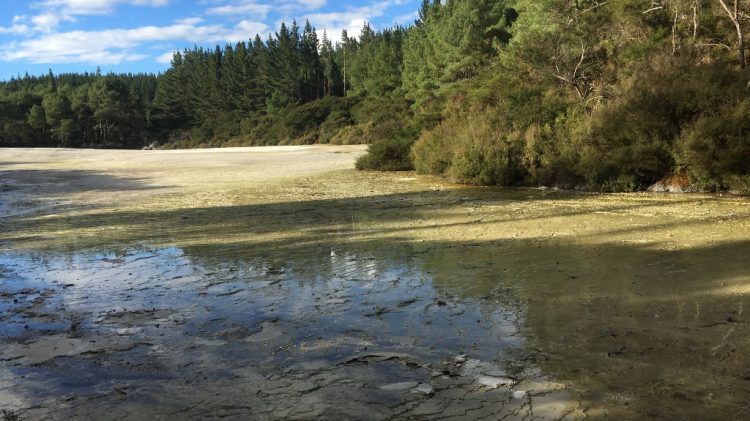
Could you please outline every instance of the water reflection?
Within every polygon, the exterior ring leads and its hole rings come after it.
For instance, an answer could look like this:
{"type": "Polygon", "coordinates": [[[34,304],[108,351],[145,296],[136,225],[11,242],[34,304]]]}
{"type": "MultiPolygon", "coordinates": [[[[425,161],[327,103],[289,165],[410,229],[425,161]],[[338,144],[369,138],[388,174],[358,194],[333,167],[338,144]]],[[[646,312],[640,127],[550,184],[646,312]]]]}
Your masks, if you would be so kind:
{"type": "Polygon", "coordinates": [[[750,348],[747,338],[750,333],[744,313],[748,300],[750,242],[738,242],[674,250],[620,243],[586,244],[573,241],[519,241],[494,246],[442,251],[425,257],[424,268],[433,274],[433,285],[437,288],[461,288],[458,273],[472,274],[472,282],[464,290],[465,296],[501,300],[509,292],[522,303],[524,321],[519,326],[519,335],[525,338],[524,356],[539,365],[547,375],[574,388],[588,415],[616,419],[673,418],[742,419],[747,415],[750,392],[750,371],[746,356],[750,348]],[[458,265],[451,271],[449,255],[458,265]]]}
{"type": "Polygon", "coordinates": [[[6,346],[0,386],[0,399],[31,417],[53,413],[94,416],[103,414],[101,403],[125,418],[156,411],[167,417],[253,414],[258,417],[438,418],[453,410],[470,419],[501,414],[512,416],[593,416],[622,418],[683,417],[709,413],[723,419],[740,417],[747,411],[750,377],[745,357],[750,349],[744,311],[748,281],[748,242],[681,250],[660,250],[633,244],[581,244],[577,242],[520,240],[481,244],[368,244],[299,248],[293,254],[233,246],[145,247],[88,254],[6,253],[0,257],[2,332],[6,346]]]}
{"type": "MultiPolygon", "coordinates": [[[[206,405],[200,388],[257,388],[252,410],[265,417],[278,418],[295,414],[295,408],[279,411],[280,398],[292,395],[301,401],[319,389],[321,406],[310,417],[327,414],[346,415],[355,406],[383,405],[378,419],[409,415],[437,416],[441,407],[471,397],[482,404],[473,410],[520,410],[528,404],[525,391],[513,398],[514,387],[522,382],[522,369],[509,373],[509,356],[524,347],[524,340],[517,333],[523,309],[483,297],[461,297],[459,288],[436,288],[432,274],[424,271],[424,251],[411,249],[368,251],[314,248],[283,259],[214,246],[182,249],[142,247],[96,254],[5,254],[0,259],[5,275],[2,294],[3,318],[2,334],[11,345],[3,352],[7,373],[26,378],[13,382],[15,390],[36,409],[17,408],[24,411],[60,410],[60,401],[42,403],[44,398],[76,396],[77,404],[68,409],[71,415],[88,414],[93,391],[107,401],[158,385],[164,390],[157,402],[127,400],[132,405],[145,405],[174,411],[206,405]],[[344,408],[334,409],[340,401],[331,391],[348,385],[351,402],[344,408]],[[34,379],[45,378],[46,393],[40,393],[34,379]],[[454,391],[454,396],[435,399],[443,391],[454,391]],[[85,368],[85,381],[78,373],[85,368]]],[[[119,410],[128,415],[133,408],[126,405],[119,410]]]]}

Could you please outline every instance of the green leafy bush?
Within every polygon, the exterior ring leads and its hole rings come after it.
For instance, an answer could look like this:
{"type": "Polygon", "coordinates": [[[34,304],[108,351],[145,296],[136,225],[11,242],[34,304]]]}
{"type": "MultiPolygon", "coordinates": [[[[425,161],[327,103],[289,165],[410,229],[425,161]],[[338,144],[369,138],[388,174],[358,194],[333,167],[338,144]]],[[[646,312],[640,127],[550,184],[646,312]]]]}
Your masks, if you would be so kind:
{"type": "Polygon", "coordinates": [[[692,182],[701,188],[711,190],[732,190],[750,194],[750,100],[745,100],[735,106],[726,108],[719,113],[702,115],[693,126],[685,130],[677,143],[675,150],[679,165],[685,169],[692,182]]]}
{"type": "Polygon", "coordinates": [[[356,162],[356,168],[360,170],[404,171],[412,170],[413,166],[409,157],[409,152],[413,142],[409,138],[401,137],[392,137],[385,139],[376,141],[371,144],[368,149],[368,153],[359,158],[356,162]]]}
{"type": "Polygon", "coordinates": [[[456,182],[475,184],[489,184],[514,185],[522,183],[526,174],[523,164],[523,146],[520,138],[495,127],[491,113],[484,112],[473,116],[455,117],[444,121],[432,130],[424,131],[414,145],[412,155],[416,170],[421,173],[445,176],[456,182]]]}

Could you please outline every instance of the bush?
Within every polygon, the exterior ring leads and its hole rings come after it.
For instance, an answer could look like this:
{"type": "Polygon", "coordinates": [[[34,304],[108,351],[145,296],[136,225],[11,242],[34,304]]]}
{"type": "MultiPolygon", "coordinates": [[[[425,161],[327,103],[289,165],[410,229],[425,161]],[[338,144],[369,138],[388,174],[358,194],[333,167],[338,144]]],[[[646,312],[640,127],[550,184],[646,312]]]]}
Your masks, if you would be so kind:
{"type": "Polygon", "coordinates": [[[475,184],[517,185],[522,183],[527,173],[523,165],[523,146],[520,138],[495,127],[491,113],[486,112],[470,117],[455,117],[444,121],[433,129],[422,133],[412,149],[412,156],[416,170],[421,173],[445,176],[456,182],[475,184]]]}
{"type": "Polygon", "coordinates": [[[692,127],[685,130],[676,145],[675,152],[678,164],[685,170],[693,183],[700,188],[710,190],[731,190],[746,193],[750,192],[750,118],[750,100],[745,100],[733,107],[728,107],[722,111],[701,116],[692,127]]]}
{"type": "Polygon", "coordinates": [[[588,113],[569,113],[565,122],[556,126],[554,158],[547,163],[554,173],[563,170],[572,170],[572,176],[582,181],[588,188],[609,191],[630,191],[644,189],[669,174],[679,170],[675,153],[675,145],[685,127],[691,127],[702,115],[711,114],[737,100],[737,94],[742,92],[742,80],[734,70],[722,63],[695,64],[687,57],[674,57],[662,54],[629,70],[629,74],[614,86],[620,95],[605,102],[588,113]]]}
{"type": "Polygon", "coordinates": [[[339,111],[337,110],[330,113],[324,122],[320,125],[319,130],[318,143],[332,143],[332,139],[343,129],[354,124],[348,111],[339,111]]]}
{"type": "Polygon", "coordinates": [[[364,125],[379,126],[390,123],[395,120],[402,122],[411,116],[411,112],[409,104],[399,92],[394,92],[389,95],[380,97],[368,97],[361,101],[351,108],[351,114],[355,123],[364,125]]]}
{"type": "Polygon", "coordinates": [[[356,168],[360,170],[402,171],[412,170],[413,166],[410,158],[410,151],[413,141],[406,137],[392,137],[373,142],[369,147],[367,154],[359,158],[356,162],[356,168]]]}

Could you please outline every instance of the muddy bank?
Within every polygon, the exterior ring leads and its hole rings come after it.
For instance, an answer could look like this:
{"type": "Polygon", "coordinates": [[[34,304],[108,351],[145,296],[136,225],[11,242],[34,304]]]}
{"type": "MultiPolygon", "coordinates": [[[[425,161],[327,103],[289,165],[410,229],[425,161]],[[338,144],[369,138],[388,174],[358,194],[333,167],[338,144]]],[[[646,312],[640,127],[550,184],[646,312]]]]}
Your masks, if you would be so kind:
{"type": "Polygon", "coordinates": [[[438,419],[739,418],[746,414],[750,389],[748,329],[744,309],[750,289],[750,204],[746,199],[705,195],[600,195],[568,192],[459,187],[409,174],[360,173],[350,168],[361,147],[307,147],[218,151],[99,151],[1,150],[0,229],[0,342],[0,408],[29,419],[69,417],[139,419],[146,415],[172,419],[250,416],[255,419],[438,419]]]}

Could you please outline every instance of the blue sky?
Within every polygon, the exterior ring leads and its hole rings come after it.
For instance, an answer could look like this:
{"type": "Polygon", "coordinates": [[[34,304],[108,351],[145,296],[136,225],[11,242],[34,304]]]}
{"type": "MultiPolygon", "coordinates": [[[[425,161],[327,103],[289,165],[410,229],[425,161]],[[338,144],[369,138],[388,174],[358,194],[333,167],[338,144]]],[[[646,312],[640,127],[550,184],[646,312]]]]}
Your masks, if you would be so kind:
{"type": "Polygon", "coordinates": [[[268,33],[275,31],[282,21],[291,22],[295,17],[302,26],[307,18],[321,34],[324,29],[335,42],[344,28],[352,35],[358,34],[365,21],[377,29],[397,24],[410,24],[415,18],[421,0],[354,0],[343,2],[331,0],[39,0],[0,0],[0,79],[5,80],[27,72],[33,75],[45,74],[50,67],[55,73],[93,71],[99,66],[105,72],[158,72],[167,68],[173,51],[196,45],[208,47],[252,38],[259,32],[265,40],[268,33]]]}

